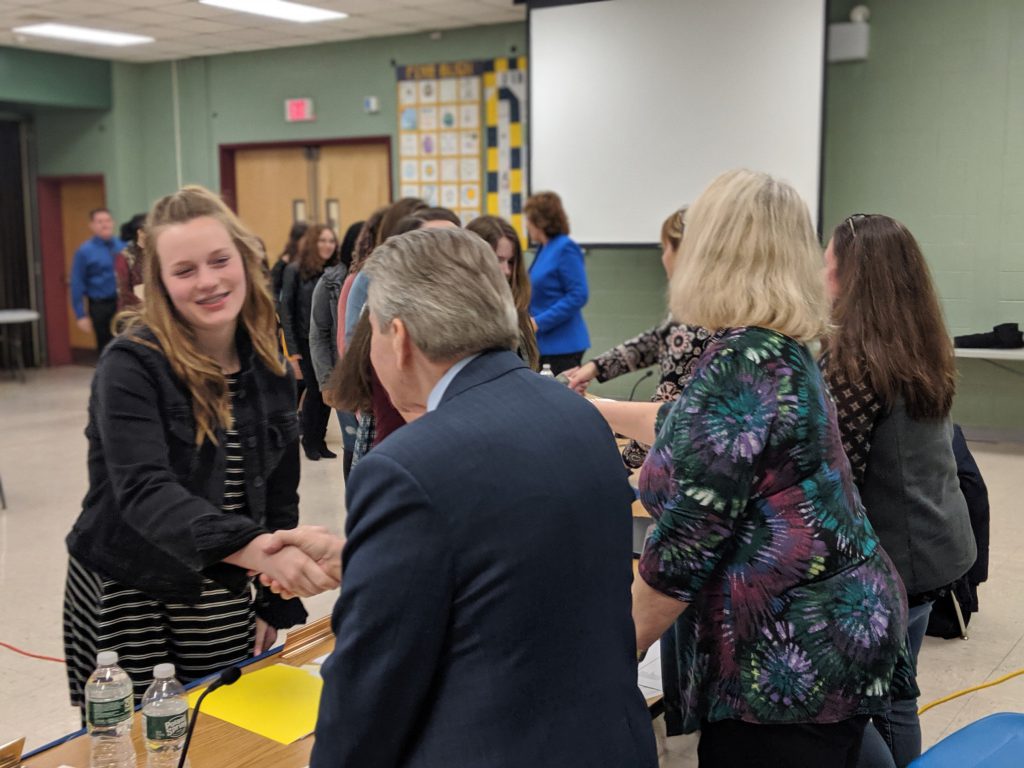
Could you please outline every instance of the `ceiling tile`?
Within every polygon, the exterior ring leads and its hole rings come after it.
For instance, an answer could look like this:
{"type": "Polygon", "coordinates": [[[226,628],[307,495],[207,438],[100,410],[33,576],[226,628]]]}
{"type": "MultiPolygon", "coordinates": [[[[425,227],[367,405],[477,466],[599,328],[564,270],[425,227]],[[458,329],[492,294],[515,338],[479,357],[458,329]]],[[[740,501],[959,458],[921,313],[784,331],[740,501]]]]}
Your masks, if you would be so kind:
{"type": "Polygon", "coordinates": [[[130,61],[162,60],[176,56],[204,55],[394,35],[521,20],[525,17],[525,9],[509,0],[304,0],[310,4],[351,14],[348,19],[320,24],[297,24],[203,5],[193,0],[0,0],[0,44],[100,58],[130,61]],[[114,48],[14,36],[11,27],[45,20],[150,35],[158,40],[154,45],[114,48]]]}

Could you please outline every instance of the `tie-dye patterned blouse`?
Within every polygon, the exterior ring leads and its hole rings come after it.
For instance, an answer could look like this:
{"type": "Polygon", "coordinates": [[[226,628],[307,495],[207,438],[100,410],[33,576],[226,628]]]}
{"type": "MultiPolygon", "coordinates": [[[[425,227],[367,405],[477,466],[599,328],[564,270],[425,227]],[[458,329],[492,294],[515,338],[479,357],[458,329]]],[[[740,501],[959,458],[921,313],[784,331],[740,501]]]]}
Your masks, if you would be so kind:
{"type": "MultiPolygon", "coordinates": [[[[753,327],[730,330],[705,353],[678,401],[664,405],[658,415],[658,435],[640,474],[641,500],[657,523],[641,557],[640,575],[655,590],[691,604],[675,624],[683,732],[699,729],[701,720],[736,719],[756,723],[830,723],[881,710],[893,683],[898,656],[905,659],[906,599],[901,583],[863,511],[840,440],[835,411],[818,368],[805,346],[774,331],[753,327]]],[[[907,684],[901,673],[896,685],[901,689],[907,684]]]]}

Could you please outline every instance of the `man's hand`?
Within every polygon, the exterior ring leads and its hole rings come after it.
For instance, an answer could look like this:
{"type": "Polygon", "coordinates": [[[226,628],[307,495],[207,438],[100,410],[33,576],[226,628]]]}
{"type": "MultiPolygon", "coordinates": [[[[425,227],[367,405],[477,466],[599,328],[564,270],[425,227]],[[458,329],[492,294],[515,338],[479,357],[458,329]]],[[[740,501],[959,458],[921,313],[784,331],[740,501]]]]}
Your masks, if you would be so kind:
{"type": "MultiPolygon", "coordinates": [[[[323,526],[300,526],[294,529],[282,529],[273,534],[264,546],[264,550],[268,556],[292,548],[299,550],[314,561],[332,583],[331,588],[337,587],[341,580],[341,552],[344,545],[344,540],[332,534],[323,526]]],[[[260,575],[261,583],[286,599],[293,597],[297,594],[283,582],[264,571],[260,575]]]]}
{"type": "Polygon", "coordinates": [[[282,593],[287,592],[289,596],[309,597],[337,587],[340,579],[331,576],[313,559],[298,547],[280,545],[275,542],[272,534],[266,533],[256,537],[244,548],[226,557],[223,561],[245,568],[252,575],[261,574],[261,581],[267,585],[265,578],[279,585],[282,593]]]}
{"type": "Polygon", "coordinates": [[[76,319],[76,326],[83,332],[89,334],[93,334],[94,331],[92,322],[90,317],[86,316],[76,319]]]}
{"type": "Polygon", "coordinates": [[[337,407],[334,402],[333,390],[326,388],[321,387],[321,394],[324,404],[332,408],[336,408],[337,407]]]}

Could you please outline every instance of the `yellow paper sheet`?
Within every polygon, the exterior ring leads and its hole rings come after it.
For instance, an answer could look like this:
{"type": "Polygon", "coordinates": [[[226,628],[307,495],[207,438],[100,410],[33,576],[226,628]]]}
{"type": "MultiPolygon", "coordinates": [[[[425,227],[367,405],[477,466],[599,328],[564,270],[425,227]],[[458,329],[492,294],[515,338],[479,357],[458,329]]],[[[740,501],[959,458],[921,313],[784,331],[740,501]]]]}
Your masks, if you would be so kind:
{"type": "MultiPolygon", "coordinates": [[[[244,672],[237,682],[214,691],[204,701],[201,711],[285,745],[289,744],[314,732],[323,680],[306,671],[284,664],[277,664],[252,672],[244,672]]],[[[189,706],[194,708],[197,699],[204,689],[189,692],[189,706]]]]}

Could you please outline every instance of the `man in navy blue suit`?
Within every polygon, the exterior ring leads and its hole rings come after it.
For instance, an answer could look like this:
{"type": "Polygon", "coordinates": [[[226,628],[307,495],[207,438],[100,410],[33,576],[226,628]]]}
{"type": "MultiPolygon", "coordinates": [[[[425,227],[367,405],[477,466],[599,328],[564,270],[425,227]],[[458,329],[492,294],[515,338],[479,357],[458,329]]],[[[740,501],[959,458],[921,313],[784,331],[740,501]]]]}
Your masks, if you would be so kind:
{"type": "Polygon", "coordinates": [[[445,768],[574,767],[655,768],[657,760],[651,721],[636,681],[635,632],[631,617],[631,503],[633,496],[607,424],[589,403],[558,383],[531,372],[512,351],[518,344],[518,324],[510,290],[489,247],[477,236],[460,230],[425,230],[390,239],[367,264],[373,365],[396,407],[411,420],[363,458],[349,475],[342,592],[332,616],[337,646],[322,668],[324,681],[311,768],[445,768]]]}

